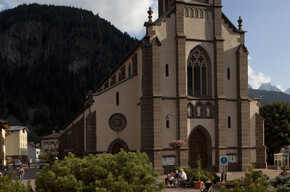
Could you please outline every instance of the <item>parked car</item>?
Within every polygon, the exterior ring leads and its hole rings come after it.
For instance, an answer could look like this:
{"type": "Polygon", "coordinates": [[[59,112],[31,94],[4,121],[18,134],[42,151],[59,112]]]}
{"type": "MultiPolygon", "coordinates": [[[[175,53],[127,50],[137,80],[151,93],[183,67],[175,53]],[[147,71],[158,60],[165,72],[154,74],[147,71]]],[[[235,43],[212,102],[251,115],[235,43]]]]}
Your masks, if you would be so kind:
{"type": "MultiPolygon", "coordinates": [[[[18,167],[22,166],[22,162],[20,161],[16,161],[15,164],[16,167],[18,167]]],[[[9,165],[9,166],[13,166],[13,162],[12,161],[9,165]]]]}

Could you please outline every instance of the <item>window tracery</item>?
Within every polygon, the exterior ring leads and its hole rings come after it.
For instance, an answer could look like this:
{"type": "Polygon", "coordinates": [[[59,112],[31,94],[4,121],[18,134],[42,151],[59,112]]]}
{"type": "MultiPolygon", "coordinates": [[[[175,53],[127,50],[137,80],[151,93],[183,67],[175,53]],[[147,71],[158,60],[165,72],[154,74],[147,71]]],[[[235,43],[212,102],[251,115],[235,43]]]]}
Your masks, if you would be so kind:
{"type": "Polygon", "coordinates": [[[202,96],[206,96],[207,94],[207,85],[208,79],[207,75],[208,73],[206,57],[204,55],[199,49],[194,49],[196,50],[192,51],[189,57],[188,62],[188,78],[188,95],[191,96],[195,96],[197,97],[202,96]]]}

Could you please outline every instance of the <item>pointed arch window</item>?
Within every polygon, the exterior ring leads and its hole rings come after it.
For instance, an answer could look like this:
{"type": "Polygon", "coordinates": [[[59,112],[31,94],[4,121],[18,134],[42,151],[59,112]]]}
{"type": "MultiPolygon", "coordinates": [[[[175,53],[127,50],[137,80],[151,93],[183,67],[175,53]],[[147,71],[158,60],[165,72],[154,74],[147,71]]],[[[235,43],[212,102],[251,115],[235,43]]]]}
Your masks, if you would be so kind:
{"type": "Polygon", "coordinates": [[[128,76],[129,78],[132,74],[131,67],[131,63],[129,63],[128,70],[128,76]]]}
{"type": "Polygon", "coordinates": [[[194,17],[194,11],[191,7],[190,10],[190,17],[194,17]]]}
{"type": "Polygon", "coordinates": [[[189,17],[189,11],[187,7],[185,9],[185,17],[189,17]]]}
{"type": "Polygon", "coordinates": [[[204,18],[204,14],[202,8],[200,11],[200,18],[204,18]]]}
{"type": "Polygon", "coordinates": [[[188,91],[188,95],[198,97],[203,96],[207,96],[208,94],[208,66],[206,58],[202,52],[197,48],[192,51],[191,52],[188,60],[187,73],[188,91]]]}
{"type": "Polygon", "coordinates": [[[195,18],[199,18],[199,16],[198,9],[195,9],[195,18]]]}

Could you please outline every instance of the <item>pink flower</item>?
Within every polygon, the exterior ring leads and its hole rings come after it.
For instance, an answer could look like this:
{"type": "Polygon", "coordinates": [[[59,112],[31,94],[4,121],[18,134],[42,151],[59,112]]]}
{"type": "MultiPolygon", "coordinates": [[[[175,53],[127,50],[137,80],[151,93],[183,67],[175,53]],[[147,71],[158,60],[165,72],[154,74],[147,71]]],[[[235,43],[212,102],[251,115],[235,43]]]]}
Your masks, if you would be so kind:
{"type": "Polygon", "coordinates": [[[186,142],[182,140],[173,140],[169,142],[169,146],[175,148],[179,148],[186,145],[186,142]]]}

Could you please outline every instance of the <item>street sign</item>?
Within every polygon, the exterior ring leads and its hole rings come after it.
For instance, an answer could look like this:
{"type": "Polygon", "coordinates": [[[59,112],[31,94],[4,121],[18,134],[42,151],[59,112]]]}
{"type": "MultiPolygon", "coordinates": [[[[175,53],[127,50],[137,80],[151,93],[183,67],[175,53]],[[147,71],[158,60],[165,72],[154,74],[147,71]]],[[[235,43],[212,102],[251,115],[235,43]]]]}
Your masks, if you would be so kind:
{"type": "Polygon", "coordinates": [[[228,157],[226,156],[221,156],[220,159],[220,164],[223,165],[228,165],[228,157]]]}

